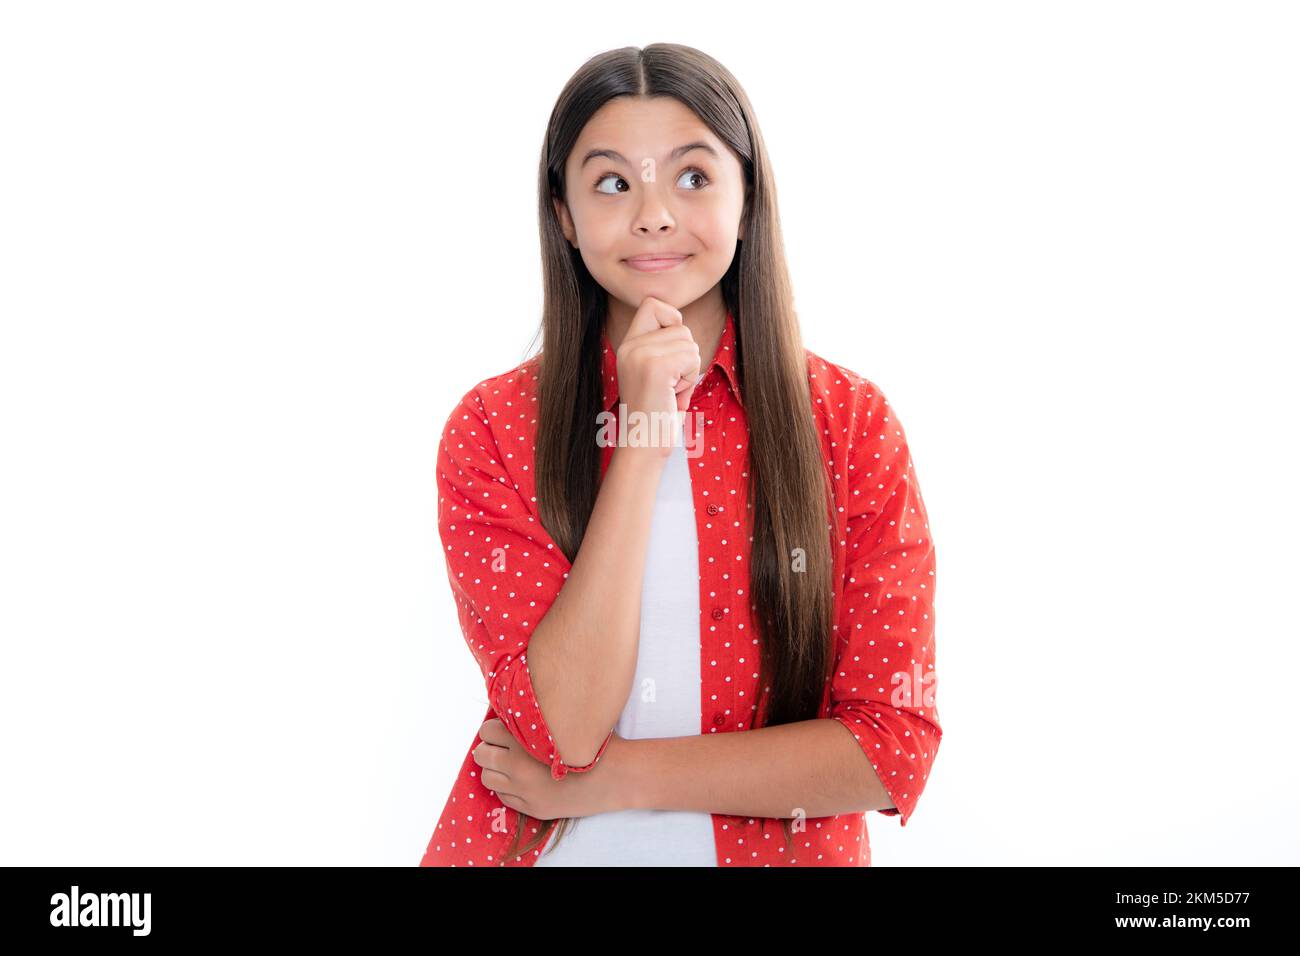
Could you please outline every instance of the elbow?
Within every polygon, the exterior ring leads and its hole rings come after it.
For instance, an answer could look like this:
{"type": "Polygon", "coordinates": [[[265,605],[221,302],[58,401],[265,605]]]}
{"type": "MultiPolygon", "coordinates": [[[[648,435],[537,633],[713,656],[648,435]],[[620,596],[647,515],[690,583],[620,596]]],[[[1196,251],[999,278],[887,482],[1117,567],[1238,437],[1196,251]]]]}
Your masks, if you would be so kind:
{"type": "Polygon", "coordinates": [[[584,719],[570,732],[570,722],[562,720],[557,728],[546,717],[531,678],[526,655],[500,660],[488,677],[487,689],[492,710],[527,754],[551,767],[553,775],[557,780],[569,772],[590,769],[600,758],[614,732],[607,727],[598,737],[597,725],[593,721],[584,719]]]}
{"type": "Polygon", "coordinates": [[[832,710],[831,717],[841,723],[852,735],[864,755],[873,779],[867,787],[867,809],[899,817],[901,825],[906,825],[915,808],[935,760],[942,733],[938,724],[910,712],[884,708],[864,702],[840,701],[832,710]]]}
{"type": "Polygon", "coordinates": [[[595,741],[588,749],[581,752],[581,759],[575,761],[565,760],[557,750],[554,760],[553,773],[561,767],[560,775],[570,772],[583,772],[594,768],[604,754],[610,741],[614,735],[614,728],[606,731],[603,737],[595,741]]]}

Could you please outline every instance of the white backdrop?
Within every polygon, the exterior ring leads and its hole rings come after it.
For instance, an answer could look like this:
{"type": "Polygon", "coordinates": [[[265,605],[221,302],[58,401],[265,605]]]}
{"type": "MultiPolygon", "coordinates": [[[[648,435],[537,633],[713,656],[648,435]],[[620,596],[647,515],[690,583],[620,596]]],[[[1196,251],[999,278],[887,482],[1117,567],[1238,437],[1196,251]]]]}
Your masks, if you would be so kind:
{"type": "Polygon", "coordinates": [[[946,734],[913,821],[869,816],[875,864],[1297,864],[1295,716],[1285,688],[1296,672],[1297,483],[1292,372],[1300,290],[1297,10],[1285,3],[692,4],[688,5],[226,3],[13,3],[0,7],[0,552],[1,864],[417,864],[487,704],[479,673],[460,634],[437,538],[434,463],[439,430],[460,395],[526,357],[541,312],[535,184],[542,132],[558,91],[586,57],[613,47],[673,40],[711,52],[746,86],[772,157],[805,345],[884,388],[907,430],[936,545],[938,706],[946,734]]]}

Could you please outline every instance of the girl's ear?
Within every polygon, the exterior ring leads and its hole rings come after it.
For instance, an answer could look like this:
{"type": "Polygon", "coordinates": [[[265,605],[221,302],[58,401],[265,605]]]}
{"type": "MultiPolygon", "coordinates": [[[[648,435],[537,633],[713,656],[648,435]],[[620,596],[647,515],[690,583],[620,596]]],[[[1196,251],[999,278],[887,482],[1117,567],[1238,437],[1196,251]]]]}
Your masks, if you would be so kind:
{"type": "Polygon", "coordinates": [[[569,243],[576,248],[576,233],[566,205],[557,197],[553,195],[552,200],[559,223],[564,234],[569,243]]]}

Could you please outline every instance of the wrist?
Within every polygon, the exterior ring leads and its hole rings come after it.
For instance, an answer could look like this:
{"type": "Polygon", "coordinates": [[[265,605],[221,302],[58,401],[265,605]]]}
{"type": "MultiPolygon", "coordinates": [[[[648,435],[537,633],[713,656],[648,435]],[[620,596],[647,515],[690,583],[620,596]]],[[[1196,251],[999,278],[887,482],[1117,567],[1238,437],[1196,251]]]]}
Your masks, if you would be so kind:
{"type": "Polygon", "coordinates": [[[648,809],[653,805],[653,795],[650,791],[641,741],[621,737],[615,734],[611,739],[601,763],[610,775],[613,810],[648,809]]]}
{"type": "Polygon", "coordinates": [[[613,458],[618,459],[641,462],[640,467],[649,467],[662,466],[669,458],[674,447],[662,440],[656,439],[651,440],[647,439],[642,443],[629,443],[616,446],[613,458]]]}
{"type": "Polygon", "coordinates": [[[659,411],[647,412],[636,406],[623,405],[620,409],[620,422],[617,449],[626,458],[643,459],[654,462],[666,460],[671,454],[673,447],[682,440],[684,413],[679,410],[671,412],[659,411]]]}

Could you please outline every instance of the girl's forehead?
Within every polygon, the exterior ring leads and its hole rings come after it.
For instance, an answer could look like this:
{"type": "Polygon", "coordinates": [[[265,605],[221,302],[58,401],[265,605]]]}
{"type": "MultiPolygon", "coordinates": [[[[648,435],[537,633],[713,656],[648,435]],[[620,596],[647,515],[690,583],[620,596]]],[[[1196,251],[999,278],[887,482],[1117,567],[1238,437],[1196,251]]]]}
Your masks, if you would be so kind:
{"type": "Polygon", "coordinates": [[[713,134],[694,112],[672,97],[640,98],[616,97],[598,110],[587,122],[578,138],[577,146],[616,149],[623,153],[622,145],[632,149],[640,148],[655,156],[691,139],[714,139],[713,134]]]}

